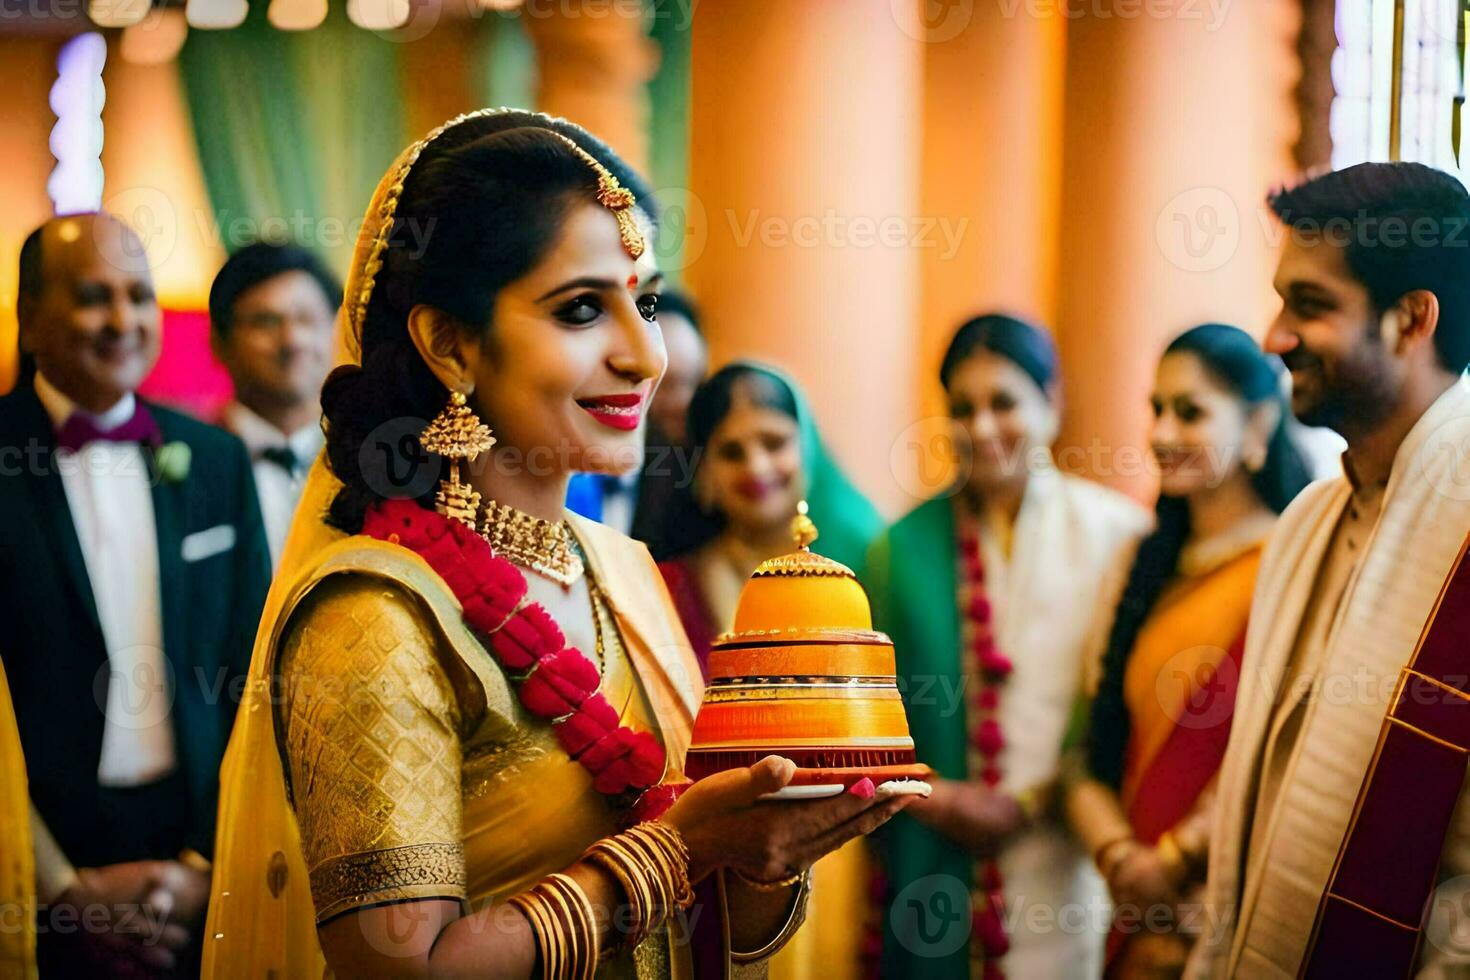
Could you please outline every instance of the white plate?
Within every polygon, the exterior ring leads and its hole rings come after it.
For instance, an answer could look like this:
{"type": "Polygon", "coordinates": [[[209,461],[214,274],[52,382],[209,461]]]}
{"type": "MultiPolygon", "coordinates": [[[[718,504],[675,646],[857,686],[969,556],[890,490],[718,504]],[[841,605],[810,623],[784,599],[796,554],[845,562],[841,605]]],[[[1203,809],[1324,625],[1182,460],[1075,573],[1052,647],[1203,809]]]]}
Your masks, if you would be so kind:
{"type": "MultiPolygon", "coordinates": [[[[845,791],[845,786],[841,784],[789,786],[774,793],[762,795],[761,800],[806,800],[836,797],[845,791]]],[[[932,791],[932,786],[925,781],[903,779],[886,781],[877,787],[878,794],[885,796],[917,795],[927,797],[932,791]]]]}

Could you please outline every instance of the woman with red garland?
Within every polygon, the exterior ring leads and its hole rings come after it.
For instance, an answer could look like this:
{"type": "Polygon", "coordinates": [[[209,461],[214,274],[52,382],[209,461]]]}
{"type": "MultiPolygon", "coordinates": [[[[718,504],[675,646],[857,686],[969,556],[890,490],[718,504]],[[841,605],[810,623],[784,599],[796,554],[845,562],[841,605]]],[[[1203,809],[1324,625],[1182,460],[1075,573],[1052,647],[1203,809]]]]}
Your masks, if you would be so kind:
{"type": "Polygon", "coordinates": [[[792,779],[792,763],[774,758],[689,785],[680,772],[702,688],[700,672],[654,565],[641,545],[562,509],[573,470],[620,471],[641,459],[642,415],[664,368],[648,199],[641,182],[608,148],[576,126],[538,114],[499,109],[460,117],[405,151],[374,194],[359,241],[343,309],[345,361],[323,388],[327,447],[308,484],[259,633],[251,674],[222,774],[221,812],[204,967],[205,976],[644,977],[755,975],[802,921],[810,864],[884,822],[907,801],[876,799],[869,782],[836,799],[797,804],[761,801],[792,779]]]}
{"type": "Polygon", "coordinates": [[[1096,617],[1111,612],[1109,579],[1150,524],[1144,510],[1110,489],[1057,471],[1050,450],[1058,429],[1056,353],[1046,333],[1015,318],[987,314],[961,326],[939,368],[952,416],[961,477],[951,491],[917,507],[875,542],[866,571],[877,626],[893,637],[915,750],[938,774],[933,793],[884,831],[882,843],[888,879],[881,954],[883,976],[1056,978],[1096,976],[1107,926],[1106,891],[1052,804],[1083,683],[1096,617]]]}

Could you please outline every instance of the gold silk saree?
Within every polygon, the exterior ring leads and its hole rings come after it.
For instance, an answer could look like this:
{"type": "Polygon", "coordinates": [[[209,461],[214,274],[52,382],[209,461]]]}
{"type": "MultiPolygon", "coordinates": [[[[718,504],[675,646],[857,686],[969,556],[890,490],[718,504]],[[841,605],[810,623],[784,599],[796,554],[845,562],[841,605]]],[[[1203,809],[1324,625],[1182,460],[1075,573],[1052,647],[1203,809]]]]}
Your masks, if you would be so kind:
{"type": "MultiPolygon", "coordinates": [[[[215,862],[202,968],[204,977],[292,980],[328,975],[316,932],[319,921],[371,904],[429,897],[496,902],[575,861],[590,843],[616,832],[616,817],[583,768],[564,753],[545,722],[524,714],[499,667],[463,622],[459,603],[441,578],[409,549],[328,528],[322,519],[340,485],[320,456],[312,468],[264,611],[234,731],[223,763],[215,862]]],[[[604,692],[627,724],[653,733],[666,748],[666,781],[680,780],[690,731],[703,690],[701,674],[659,574],[644,547],[598,524],[568,516],[612,621],[604,692]]],[[[376,190],[359,236],[338,329],[338,363],[358,361],[362,318],[398,191],[423,147],[462,116],[404,151],[376,190]]],[[[667,929],[602,963],[598,976],[693,977],[695,952],[706,965],[712,947],[670,938],[667,929]]],[[[764,963],[732,963],[721,900],[704,908],[717,940],[719,969],[701,969],[700,976],[764,973],[764,963]]]]}

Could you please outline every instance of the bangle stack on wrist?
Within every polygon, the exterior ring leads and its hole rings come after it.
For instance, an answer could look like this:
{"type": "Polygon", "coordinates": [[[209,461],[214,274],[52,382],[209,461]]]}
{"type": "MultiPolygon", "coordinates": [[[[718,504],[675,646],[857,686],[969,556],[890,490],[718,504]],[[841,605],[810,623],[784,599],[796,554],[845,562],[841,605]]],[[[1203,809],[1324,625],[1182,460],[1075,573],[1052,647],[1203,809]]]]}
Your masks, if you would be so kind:
{"type": "Polygon", "coordinates": [[[625,940],[626,946],[635,946],[663,923],[674,910],[687,908],[695,900],[688,877],[689,855],[688,848],[679,832],[667,824],[657,821],[649,821],[635,826],[623,834],[597,841],[583,854],[583,860],[604,869],[620,883],[631,910],[631,927],[625,940]]]}
{"type": "MultiPolygon", "coordinates": [[[[688,879],[688,849],[678,830],[657,821],[639,824],[623,834],[597,841],[584,853],[582,861],[606,870],[620,885],[632,912],[632,925],[624,941],[630,948],[657,929],[675,909],[682,909],[693,903],[693,892],[688,879]]],[[[578,882],[569,875],[558,873],[544,878],[526,892],[508,899],[529,921],[536,939],[541,968],[540,975],[548,980],[591,980],[605,951],[602,947],[595,908],[578,882]]]]}
{"type": "Polygon", "coordinates": [[[592,980],[601,953],[592,905],[580,885],[567,874],[553,874],[541,880],[529,891],[513,897],[508,901],[529,920],[536,938],[542,969],[541,975],[549,980],[592,980]]]}

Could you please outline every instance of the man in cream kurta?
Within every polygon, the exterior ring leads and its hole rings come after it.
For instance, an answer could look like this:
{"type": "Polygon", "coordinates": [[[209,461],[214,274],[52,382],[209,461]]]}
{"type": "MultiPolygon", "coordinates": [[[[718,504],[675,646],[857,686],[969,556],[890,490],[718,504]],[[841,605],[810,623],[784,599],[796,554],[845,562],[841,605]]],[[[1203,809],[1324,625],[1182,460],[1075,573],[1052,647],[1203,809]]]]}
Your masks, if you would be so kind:
{"type": "MultiPolygon", "coordinates": [[[[1307,960],[1317,913],[1374,750],[1391,694],[1470,526],[1470,490],[1461,471],[1470,449],[1470,383],[1462,376],[1470,351],[1470,240],[1452,248],[1452,230],[1470,224],[1470,195],[1450,176],[1413,164],[1367,164],[1318,178],[1272,199],[1272,208],[1293,233],[1282,254],[1275,285],[1284,305],[1265,342],[1293,369],[1293,408],[1305,423],[1330,424],[1348,440],[1344,477],[1310,486],[1282,516],[1260,570],[1230,743],[1220,777],[1221,807],[1212,839],[1206,915],[1189,972],[1194,976],[1293,977],[1307,960]],[[1427,214],[1442,234],[1390,247],[1380,233],[1396,218],[1407,222],[1427,214]],[[1352,229],[1337,240],[1321,231],[1333,219],[1352,229]]],[[[1440,881],[1420,955],[1421,976],[1470,963],[1458,895],[1470,890],[1459,876],[1470,872],[1470,822],[1458,817],[1445,844],[1440,881]]]]}

